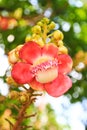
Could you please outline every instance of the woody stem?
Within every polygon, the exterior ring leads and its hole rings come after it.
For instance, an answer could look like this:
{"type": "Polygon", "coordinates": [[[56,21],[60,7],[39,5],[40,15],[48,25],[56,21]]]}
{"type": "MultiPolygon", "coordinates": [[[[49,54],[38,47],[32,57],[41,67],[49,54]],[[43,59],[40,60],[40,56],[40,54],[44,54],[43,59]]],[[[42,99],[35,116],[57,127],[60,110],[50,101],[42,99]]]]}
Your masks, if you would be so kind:
{"type": "Polygon", "coordinates": [[[30,88],[30,94],[29,92],[30,96],[29,94],[29,100],[23,104],[22,105],[21,109],[20,110],[18,115],[17,120],[13,127],[13,130],[21,130],[21,124],[25,117],[25,113],[27,108],[31,105],[34,100],[32,99],[31,99],[33,92],[32,88],[31,90],[30,88]]]}

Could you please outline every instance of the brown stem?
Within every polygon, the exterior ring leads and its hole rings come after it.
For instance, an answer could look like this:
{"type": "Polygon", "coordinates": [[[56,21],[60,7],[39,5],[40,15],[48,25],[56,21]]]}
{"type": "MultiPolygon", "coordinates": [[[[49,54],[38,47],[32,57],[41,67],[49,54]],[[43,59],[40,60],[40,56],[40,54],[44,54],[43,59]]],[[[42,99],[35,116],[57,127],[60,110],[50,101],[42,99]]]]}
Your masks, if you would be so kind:
{"type": "Polygon", "coordinates": [[[24,104],[23,104],[19,112],[16,123],[15,124],[13,127],[13,130],[21,130],[21,124],[24,118],[25,118],[25,114],[26,110],[29,106],[34,100],[31,99],[33,91],[31,88],[29,95],[30,93],[29,100],[24,104]]]}
{"type": "Polygon", "coordinates": [[[32,114],[24,117],[24,118],[28,118],[33,117],[37,114],[35,113],[36,114],[32,114]]]}

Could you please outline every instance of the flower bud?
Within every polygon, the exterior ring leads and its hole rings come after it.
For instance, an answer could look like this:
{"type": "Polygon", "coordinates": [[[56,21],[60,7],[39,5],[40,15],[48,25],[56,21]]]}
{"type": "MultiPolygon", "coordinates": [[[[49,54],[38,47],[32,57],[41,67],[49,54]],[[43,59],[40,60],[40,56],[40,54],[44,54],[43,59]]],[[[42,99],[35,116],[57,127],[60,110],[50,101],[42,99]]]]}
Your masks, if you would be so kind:
{"type": "Polygon", "coordinates": [[[19,95],[19,92],[15,91],[11,91],[8,96],[8,97],[13,99],[17,99],[19,95]]]}
{"type": "Polygon", "coordinates": [[[19,53],[20,49],[24,46],[22,45],[18,45],[15,49],[15,53],[19,58],[19,53]]]}
{"type": "Polygon", "coordinates": [[[53,37],[55,40],[63,40],[63,36],[64,37],[62,32],[58,30],[56,30],[55,32],[54,30],[53,37]]]}
{"type": "Polygon", "coordinates": [[[9,63],[13,64],[17,62],[18,61],[18,57],[16,56],[15,49],[13,49],[13,50],[9,52],[8,57],[8,59],[9,63]]]}
{"type": "Polygon", "coordinates": [[[49,19],[45,17],[46,18],[43,18],[42,22],[47,24],[51,21],[49,19]]]}
{"type": "Polygon", "coordinates": [[[41,27],[38,25],[37,25],[33,27],[32,30],[33,33],[40,33],[41,31],[41,27]]]}
{"type": "Polygon", "coordinates": [[[43,23],[42,22],[38,22],[37,25],[39,25],[41,28],[43,25],[43,23]]]}
{"type": "Polygon", "coordinates": [[[61,40],[59,40],[57,45],[59,46],[63,46],[63,41],[61,40]]]}
{"type": "Polygon", "coordinates": [[[29,97],[27,92],[20,92],[19,96],[19,100],[22,102],[25,102],[29,100],[29,97]]]}
{"type": "Polygon", "coordinates": [[[56,23],[52,22],[48,25],[49,29],[50,30],[54,29],[55,25],[55,24],[56,23]]]}
{"type": "Polygon", "coordinates": [[[26,42],[33,40],[32,39],[30,35],[28,36],[26,36],[25,41],[26,42]]]}
{"type": "Polygon", "coordinates": [[[16,48],[9,52],[8,57],[8,61],[12,64],[16,63],[19,59],[19,51],[23,45],[20,45],[16,47],[16,48]]]}
{"type": "Polygon", "coordinates": [[[12,77],[10,77],[12,76],[8,77],[7,76],[6,81],[9,85],[18,86],[18,84],[14,81],[12,77]]]}
{"type": "Polygon", "coordinates": [[[64,46],[60,46],[59,49],[59,54],[67,54],[68,52],[67,48],[64,46]]]}

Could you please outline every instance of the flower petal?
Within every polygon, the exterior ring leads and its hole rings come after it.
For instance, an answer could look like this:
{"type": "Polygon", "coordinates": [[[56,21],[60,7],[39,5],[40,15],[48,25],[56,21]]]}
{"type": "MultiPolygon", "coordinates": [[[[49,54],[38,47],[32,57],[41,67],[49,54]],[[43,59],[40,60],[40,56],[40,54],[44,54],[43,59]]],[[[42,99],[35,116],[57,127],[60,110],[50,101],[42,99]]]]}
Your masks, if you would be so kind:
{"type": "Polygon", "coordinates": [[[58,49],[56,45],[52,44],[47,44],[49,45],[45,45],[42,50],[42,55],[46,55],[56,58],[58,55],[58,49]]]}
{"type": "Polygon", "coordinates": [[[66,74],[70,72],[72,68],[72,64],[73,64],[72,60],[70,56],[66,54],[62,54],[58,56],[58,60],[59,64],[58,65],[60,74],[61,73],[66,74]]]}
{"type": "Polygon", "coordinates": [[[19,53],[19,57],[25,61],[31,64],[33,64],[34,60],[39,56],[41,55],[41,49],[39,45],[35,42],[34,41],[30,41],[26,43],[25,43],[23,47],[20,49],[19,53]]]}
{"type": "Polygon", "coordinates": [[[29,84],[32,89],[37,90],[44,90],[44,85],[40,83],[37,81],[35,80],[37,79],[33,79],[29,84]]]}
{"type": "Polygon", "coordinates": [[[30,70],[31,66],[30,64],[25,64],[27,63],[18,62],[20,63],[17,63],[13,66],[11,74],[13,79],[18,83],[20,84],[24,84],[28,83],[33,79],[33,75],[30,70]]]}
{"type": "Polygon", "coordinates": [[[48,94],[54,97],[58,97],[62,95],[66,92],[69,90],[67,89],[70,89],[72,85],[72,81],[71,80],[68,76],[61,74],[59,74],[57,78],[52,82],[45,84],[45,86],[44,87],[48,94]]]}

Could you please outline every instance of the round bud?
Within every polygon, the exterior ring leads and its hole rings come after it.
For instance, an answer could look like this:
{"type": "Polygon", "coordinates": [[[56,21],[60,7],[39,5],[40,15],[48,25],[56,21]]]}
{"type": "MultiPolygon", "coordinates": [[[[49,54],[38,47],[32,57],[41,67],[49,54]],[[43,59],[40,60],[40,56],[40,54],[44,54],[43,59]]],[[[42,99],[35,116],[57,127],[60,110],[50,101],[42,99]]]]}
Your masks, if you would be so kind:
{"type": "Polygon", "coordinates": [[[16,99],[18,98],[19,94],[19,92],[15,91],[11,91],[9,94],[9,98],[16,99]]]}
{"type": "Polygon", "coordinates": [[[47,24],[51,21],[49,19],[45,17],[46,18],[43,18],[42,22],[47,24]]]}
{"type": "Polygon", "coordinates": [[[59,46],[63,46],[63,41],[61,40],[59,40],[57,45],[59,46]]]}
{"type": "Polygon", "coordinates": [[[42,22],[38,22],[37,25],[42,26],[44,24],[42,22]]]}
{"type": "Polygon", "coordinates": [[[62,32],[60,30],[56,30],[55,32],[54,30],[53,37],[55,40],[63,40],[63,36],[64,37],[62,32]]]}
{"type": "Polygon", "coordinates": [[[13,50],[9,52],[8,57],[8,59],[9,63],[13,64],[17,62],[18,61],[18,57],[16,56],[15,49],[13,49],[13,50]]]}
{"type": "Polygon", "coordinates": [[[56,23],[52,22],[48,25],[49,29],[50,30],[55,28],[55,24],[56,23]]]}
{"type": "Polygon", "coordinates": [[[6,82],[10,85],[14,86],[18,86],[18,84],[13,80],[14,79],[10,76],[6,78],[6,82]]]}
{"type": "Polygon", "coordinates": [[[60,46],[59,49],[59,54],[67,54],[68,52],[67,48],[64,46],[60,46]]]}
{"type": "Polygon", "coordinates": [[[28,36],[26,36],[25,41],[26,42],[31,41],[31,39],[32,39],[30,35],[28,36]]]}
{"type": "Polygon", "coordinates": [[[40,33],[41,31],[41,27],[38,25],[37,25],[33,27],[32,30],[33,33],[40,33]]]}

